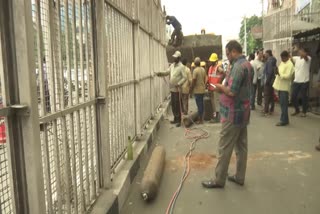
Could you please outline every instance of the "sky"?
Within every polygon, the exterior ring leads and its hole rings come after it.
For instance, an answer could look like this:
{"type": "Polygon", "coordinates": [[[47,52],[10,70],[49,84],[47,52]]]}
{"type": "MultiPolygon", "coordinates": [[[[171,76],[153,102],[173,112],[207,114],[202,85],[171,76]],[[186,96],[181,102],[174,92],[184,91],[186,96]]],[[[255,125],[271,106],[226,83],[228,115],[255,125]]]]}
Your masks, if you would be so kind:
{"type": "Polygon", "coordinates": [[[240,30],[242,17],[256,15],[261,16],[262,6],[261,0],[220,0],[222,1],[214,0],[161,0],[162,4],[165,5],[166,9],[168,15],[172,15],[176,17],[182,25],[182,30],[185,35],[196,34],[200,34],[201,29],[205,28],[207,33],[214,33],[218,35],[222,35],[223,40],[230,39],[238,39],[238,35],[240,30]]]}

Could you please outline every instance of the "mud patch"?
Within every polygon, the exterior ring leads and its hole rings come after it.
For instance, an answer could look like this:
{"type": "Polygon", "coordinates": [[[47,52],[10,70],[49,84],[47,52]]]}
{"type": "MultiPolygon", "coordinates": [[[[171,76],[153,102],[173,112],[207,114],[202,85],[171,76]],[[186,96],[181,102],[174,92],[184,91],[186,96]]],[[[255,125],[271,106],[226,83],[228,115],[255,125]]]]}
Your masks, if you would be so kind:
{"type": "MultiPolygon", "coordinates": [[[[252,154],[248,156],[248,165],[252,164],[257,161],[269,160],[278,161],[285,161],[289,163],[293,163],[297,161],[301,161],[302,160],[311,158],[312,156],[311,154],[300,151],[286,151],[284,152],[261,152],[252,154]]],[[[217,161],[217,157],[213,154],[202,153],[198,153],[194,152],[190,160],[190,166],[192,170],[200,170],[213,169],[216,165],[217,161]]],[[[175,172],[179,169],[184,168],[184,156],[178,156],[177,158],[166,161],[166,168],[170,170],[171,172],[175,172]]],[[[230,167],[234,167],[236,162],[236,157],[234,153],[233,154],[230,161],[230,167]]]]}
{"type": "Polygon", "coordinates": [[[264,160],[267,159],[272,158],[270,157],[275,158],[279,160],[286,161],[289,163],[292,163],[301,160],[308,159],[312,157],[312,155],[308,153],[300,151],[286,151],[284,152],[262,152],[249,155],[248,161],[264,160]]]}
{"type": "MultiPolygon", "coordinates": [[[[212,154],[200,153],[193,153],[193,154],[190,160],[190,166],[192,170],[201,170],[212,169],[216,166],[217,160],[217,159],[216,155],[212,154]]],[[[184,167],[185,162],[184,164],[185,159],[184,156],[180,156],[175,159],[166,161],[166,168],[173,172],[177,171],[177,169],[185,168],[184,167]]],[[[234,158],[236,157],[232,156],[231,163],[232,164],[234,164],[236,159],[234,158]]]]}

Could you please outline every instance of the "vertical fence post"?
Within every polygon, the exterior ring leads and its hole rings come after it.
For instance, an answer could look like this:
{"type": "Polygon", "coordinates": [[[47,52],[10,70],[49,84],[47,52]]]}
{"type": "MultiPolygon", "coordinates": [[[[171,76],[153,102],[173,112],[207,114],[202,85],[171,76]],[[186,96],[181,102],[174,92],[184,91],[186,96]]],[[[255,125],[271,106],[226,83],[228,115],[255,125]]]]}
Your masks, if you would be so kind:
{"type": "Polygon", "coordinates": [[[140,43],[140,18],[139,13],[140,7],[139,0],[133,0],[134,4],[134,13],[133,20],[134,18],[133,29],[133,36],[134,62],[134,68],[133,73],[134,71],[135,89],[135,107],[134,105],[135,111],[135,133],[138,138],[141,134],[141,95],[140,74],[141,67],[140,62],[140,49],[139,51],[140,43]]]}
{"type": "Polygon", "coordinates": [[[150,56],[149,66],[150,74],[150,96],[151,94],[150,103],[150,108],[151,118],[155,117],[154,116],[154,101],[155,97],[154,84],[154,71],[155,53],[154,39],[155,37],[154,27],[153,25],[155,24],[154,19],[154,1],[151,1],[150,6],[152,8],[149,8],[151,12],[150,15],[150,40],[149,38],[150,44],[150,52],[149,50],[150,56]]]}
{"type": "Polygon", "coordinates": [[[107,87],[108,89],[106,62],[107,64],[106,47],[106,34],[105,11],[105,2],[101,0],[98,1],[94,1],[95,5],[94,5],[96,13],[95,15],[94,36],[95,53],[97,59],[96,64],[97,72],[96,79],[97,83],[96,88],[98,97],[97,114],[98,146],[100,170],[100,184],[102,188],[111,188],[111,171],[110,156],[109,133],[109,118],[108,107],[109,103],[107,87]],[[105,99],[104,103],[100,98],[105,99]]]}
{"type": "MultiPolygon", "coordinates": [[[[17,168],[14,170],[20,170],[20,176],[25,176],[23,179],[19,178],[16,182],[24,182],[16,193],[27,198],[22,199],[27,203],[27,207],[19,207],[16,213],[45,213],[45,199],[42,166],[40,132],[39,122],[38,103],[36,89],[35,69],[34,48],[34,28],[32,20],[32,14],[31,1],[19,0],[13,0],[11,5],[13,32],[12,39],[14,50],[15,64],[10,72],[12,76],[17,84],[13,86],[17,92],[15,102],[10,104],[22,104],[28,107],[25,115],[17,116],[17,120],[13,121],[12,125],[22,131],[19,133],[21,137],[16,137],[14,143],[17,147],[14,155],[19,154],[20,156],[15,158],[17,168]]],[[[17,130],[11,130],[15,132],[20,132],[17,130]]]]}

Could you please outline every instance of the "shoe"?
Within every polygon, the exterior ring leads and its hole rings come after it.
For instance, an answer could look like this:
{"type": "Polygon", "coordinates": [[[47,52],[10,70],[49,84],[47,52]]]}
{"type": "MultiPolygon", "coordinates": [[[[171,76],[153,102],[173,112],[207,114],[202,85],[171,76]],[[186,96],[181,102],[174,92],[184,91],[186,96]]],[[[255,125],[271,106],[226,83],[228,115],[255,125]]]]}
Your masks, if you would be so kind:
{"type": "Polygon", "coordinates": [[[219,123],[219,121],[216,117],[216,119],[212,119],[208,122],[213,123],[219,123]]]}
{"type": "Polygon", "coordinates": [[[244,182],[241,182],[237,180],[235,175],[231,176],[228,176],[228,180],[231,182],[233,182],[241,186],[245,185],[244,184],[244,182]]]}
{"type": "Polygon", "coordinates": [[[172,124],[177,124],[179,122],[175,120],[174,120],[169,122],[172,124]]]}
{"type": "Polygon", "coordinates": [[[300,117],[306,117],[306,113],[302,113],[301,112],[300,117]]]}
{"type": "Polygon", "coordinates": [[[295,116],[299,114],[301,112],[295,112],[291,114],[291,116],[295,116]]]}
{"type": "Polygon", "coordinates": [[[320,151],[320,145],[319,143],[316,147],[315,145],[315,149],[318,151],[320,151]]]}
{"type": "Polygon", "coordinates": [[[284,123],[280,122],[275,125],[277,126],[284,126],[288,125],[288,123],[284,123]]]}
{"type": "Polygon", "coordinates": [[[224,186],[216,183],[214,180],[209,180],[205,181],[202,181],[202,186],[205,188],[224,188],[224,186]]]}
{"type": "Polygon", "coordinates": [[[176,126],[176,127],[180,127],[181,125],[181,123],[177,123],[176,126]]]}

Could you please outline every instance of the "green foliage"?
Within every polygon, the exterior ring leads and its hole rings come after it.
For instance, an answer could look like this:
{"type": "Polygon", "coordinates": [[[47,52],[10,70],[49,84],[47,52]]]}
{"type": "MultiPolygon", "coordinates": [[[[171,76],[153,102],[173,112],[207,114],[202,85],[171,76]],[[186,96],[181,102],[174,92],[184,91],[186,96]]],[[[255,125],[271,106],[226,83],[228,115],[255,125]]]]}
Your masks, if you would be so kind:
{"type": "MultiPolygon", "coordinates": [[[[252,53],[257,49],[259,49],[263,47],[263,44],[261,39],[254,39],[251,33],[251,28],[257,25],[258,26],[262,26],[262,17],[259,17],[255,15],[248,18],[246,18],[247,24],[246,22],[247,38],[247,54],[252,53]]],[[[239,36],[241,44],[244,45],[245,35],[245,25],[244,18],[241,23],[241,26],[239,36]]]]}

